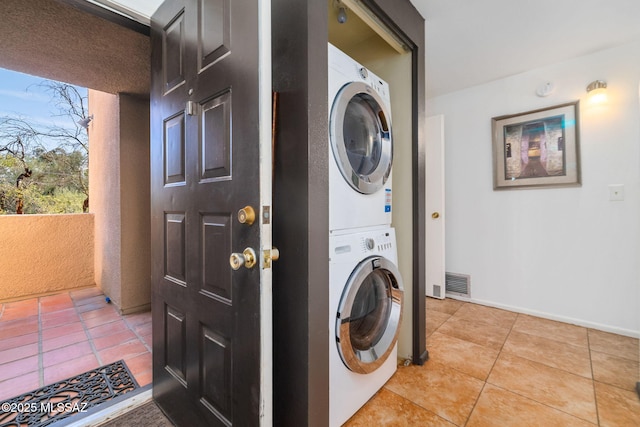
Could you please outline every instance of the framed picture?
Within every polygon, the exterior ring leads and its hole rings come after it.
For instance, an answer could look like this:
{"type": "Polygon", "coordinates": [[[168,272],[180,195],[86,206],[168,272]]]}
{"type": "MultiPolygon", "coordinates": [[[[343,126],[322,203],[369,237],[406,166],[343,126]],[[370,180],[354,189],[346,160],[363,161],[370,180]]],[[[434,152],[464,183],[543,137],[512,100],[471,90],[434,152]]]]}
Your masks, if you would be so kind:
{"type": "Polygon", "coordinates": [[[580,180],[578,108],[579,101],[523,113],[492,118],[494,185],[494,190],[521,188],[531,188],[555,186],[580,186],[580,180]]]}

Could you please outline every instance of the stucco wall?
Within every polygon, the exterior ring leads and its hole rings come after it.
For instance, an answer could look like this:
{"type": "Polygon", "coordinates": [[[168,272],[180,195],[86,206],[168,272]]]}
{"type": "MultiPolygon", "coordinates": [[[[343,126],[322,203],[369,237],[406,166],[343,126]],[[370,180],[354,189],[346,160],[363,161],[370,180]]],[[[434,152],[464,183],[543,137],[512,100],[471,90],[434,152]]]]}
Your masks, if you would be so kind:
{"type": "Polygon", "coordinates": [[[123,312],[135,312],[149,307],[151,297],[150,212],[150,169],[149,98],[120,94],[120,179],[122,184],[120,190],[121,240],[121,276],[122,282],[121,295],[123,312]]]}
{"type": "Polygon", "coordinates": [[[95,116],[88,129],[91,143],[90,164],[90,209],[95,215],[95,282],[123,313],[128,313],[148,309],[150,305],[150,235],[149,150],[149,99],[122,94],[116,95],[90,90],[89,95],[90,112],[95,116]]]}
{"type": "Polygon", "coordinates": [[[90,111],[94,118],[89,127],[89,135],[91,146],[89,163],[90,183],[90,210],[95,216],[95,281],[98,286],[116,305],[120,306],[121,298],[120,285],[121,281],[120,260],[121,241],[120,210],[120,155],[119,142],[120,112],[118,100],[118,96],[97,91],[89,90],[89,105],[90,111]]]}
{"type": "Polygon", "coordinates": [[[68,215],[12,215],[0,216],[0,301],[20,298],[94,285],[93,245],[94,239],[94,216],[90,214],[72,214],[68,215]]]}

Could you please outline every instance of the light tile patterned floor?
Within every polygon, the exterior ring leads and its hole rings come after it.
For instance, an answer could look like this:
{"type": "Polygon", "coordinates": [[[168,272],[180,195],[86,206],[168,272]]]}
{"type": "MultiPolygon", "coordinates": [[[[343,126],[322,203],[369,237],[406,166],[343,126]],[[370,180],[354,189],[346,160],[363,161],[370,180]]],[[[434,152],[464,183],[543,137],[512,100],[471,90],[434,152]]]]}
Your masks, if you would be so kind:
{"type": "Polygon", "coordinates": [[[123,358],[139,385],[144,386],[152,382],[151,331],[151,312],[120,316],[112,304],[107,304],[101,291],[95,287],[15,302],[0,304],[0,400],[4,400],[58,381],[119,360],[123,358]]]}
{"type": "Polygon", "coordinates": [[[640,380],[640,345],[636,339],[451,299],[439,300],[427,298],[427,345],[431,359],[423,366],[400,367],[395,375],[346,425],[350,427],[365,426],[464,426],[468,427],[583,426],[640,426],[640,399],[635,391],[635,383],[640,380]]]}

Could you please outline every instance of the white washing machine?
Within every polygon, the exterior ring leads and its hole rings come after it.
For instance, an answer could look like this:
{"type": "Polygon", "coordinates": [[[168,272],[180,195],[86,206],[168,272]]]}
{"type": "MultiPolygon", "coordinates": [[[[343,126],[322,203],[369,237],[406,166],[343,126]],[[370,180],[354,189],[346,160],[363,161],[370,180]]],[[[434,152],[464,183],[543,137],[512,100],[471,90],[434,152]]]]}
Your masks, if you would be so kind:
{"type": "Polygon", "coordinates": [[[368,401],[387,381],[397,369],[397,340],[402,315],[403,285],[397,266],[397,254],[394,228],[378,227],[362,232],[330,236],[330,322],[329,364],[330,378],[329,388],[330,400],[330,426],[340,426],[368,401]]]}
{"type": "Polygon", "coordinates": [[[393,155],[392,123],[391,118],[389,85],[381,79],[334,46],[328,44],[328,58],[329,140],[330,152],[329,171],[329,232],[343,231],[380,225],[390,225],[392,205],[391,178],[393,155]]]}

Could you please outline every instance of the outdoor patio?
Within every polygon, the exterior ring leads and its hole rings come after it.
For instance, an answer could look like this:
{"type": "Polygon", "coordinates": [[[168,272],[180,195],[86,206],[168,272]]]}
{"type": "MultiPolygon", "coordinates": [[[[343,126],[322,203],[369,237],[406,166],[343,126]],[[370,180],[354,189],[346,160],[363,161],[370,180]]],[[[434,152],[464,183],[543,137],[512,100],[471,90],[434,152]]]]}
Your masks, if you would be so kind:
{"type": "Polygon", "coordinates": [[[0,304],[0,400],[4,400],[110,363],[123,359],[141,388],[152,382],[152,336],[151,311],[121,316],[112,304],[107,303],[101,290],[97,286],[19,301],[0,304]]]}

